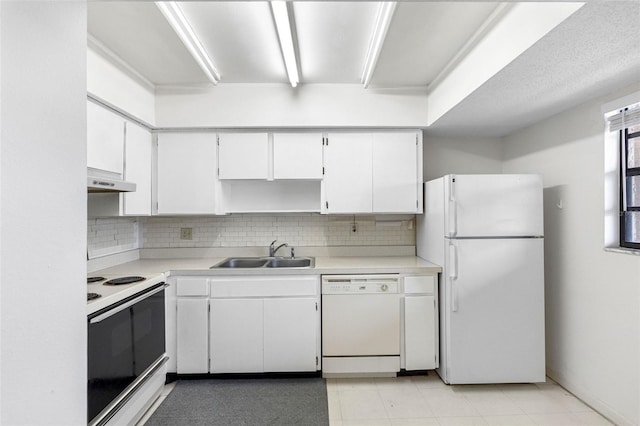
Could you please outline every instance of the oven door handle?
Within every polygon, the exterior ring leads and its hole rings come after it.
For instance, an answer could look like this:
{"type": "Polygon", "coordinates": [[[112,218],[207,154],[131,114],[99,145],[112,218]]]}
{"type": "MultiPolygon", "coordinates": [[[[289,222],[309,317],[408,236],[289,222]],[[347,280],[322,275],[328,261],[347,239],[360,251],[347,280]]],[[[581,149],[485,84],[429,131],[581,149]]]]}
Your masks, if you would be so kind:
{"type": "Polygon", "coordinates": [[[98,323],[126,309],[143,300],[159,292],[164,290],[167,285],[163,285],[153,290],[131,300],[118,306],[113,309],[92,318],[88,323],[92,324],[98,323]]]}

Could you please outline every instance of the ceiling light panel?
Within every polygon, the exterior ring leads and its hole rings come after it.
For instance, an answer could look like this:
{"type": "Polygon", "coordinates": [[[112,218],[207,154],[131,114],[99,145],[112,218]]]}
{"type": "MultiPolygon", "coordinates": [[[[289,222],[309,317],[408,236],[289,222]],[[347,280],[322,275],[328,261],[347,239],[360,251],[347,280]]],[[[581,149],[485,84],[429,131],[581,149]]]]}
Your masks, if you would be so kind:
{"type": "Polygon", "coordinates": [[[293,3],[297,29],[300,65],[301,73],[305,83],[342,83],[359,84],[366,54],[377,11],[377,2],[313,2],[303,1],[293,3]]]}
{"type": "Polygon", "coordinates": [[[383,2],[379,4],[374,27],[368,47],[362,74],[361,82],[365,88],[369,85],[371,79],[375,71],[379,56],[384,44],[388,30],[396,8],[396,2],[383,2]]]}
{"type": "Polygon", "coordinates": [[[156,4],[178,36],[180,38],[202,70],[212,83],[216,84],[220,80],[220,76],[208,53],[202,44],[197,33],[195,33],[188,19],[187,19],[178,3],[171,1],[166,2],[156,2],[156,4]]]}
{"type": "Polygon", "coordinates": [[[292,6],[287,4],[287,2],[282,0],[270,1],[271,8],[275,25],[277,30],[280,47],[290,83],[292,87],[296,87],[300,80],[297,56],[296,37],[295,33],[296,29],[292,6]]]}
{"type": "Polygon", "coordinates": [[[276,31],[268,2],[252,2],[234,1],[230,2],[208,1],[199,2],[182,2],[181,7],[206,48],[216,60],[216,64],[224,78],[224,83],[281,83],[286,73],[281,54],[276,31]]]}

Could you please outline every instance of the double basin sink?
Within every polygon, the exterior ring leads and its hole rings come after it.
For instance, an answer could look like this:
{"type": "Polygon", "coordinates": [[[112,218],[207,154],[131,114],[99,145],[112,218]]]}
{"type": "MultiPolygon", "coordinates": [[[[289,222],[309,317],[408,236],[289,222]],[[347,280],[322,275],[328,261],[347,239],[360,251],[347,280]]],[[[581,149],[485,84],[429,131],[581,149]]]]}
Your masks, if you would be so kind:
{"type": "Polygon", "coordinates": [[[311,257],[288,258],[286,257],[230,257],[215,265],[214,265],[209,269],[226,268],[312,268],[315,264],[315,258],[311,257]]]}

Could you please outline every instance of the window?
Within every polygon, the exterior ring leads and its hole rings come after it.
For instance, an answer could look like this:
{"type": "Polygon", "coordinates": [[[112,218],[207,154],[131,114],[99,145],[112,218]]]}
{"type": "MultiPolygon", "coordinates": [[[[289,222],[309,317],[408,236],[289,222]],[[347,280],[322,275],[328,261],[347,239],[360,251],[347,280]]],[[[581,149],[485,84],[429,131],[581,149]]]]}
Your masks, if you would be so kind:
{"type": "Polygon", "coordinates": [[[620,245],[624,247],[635,248],[640,248],[640,125],[635,125],[621,130],[620,139],[622,143],[621,150],[621,206],[620,217],[621,221],[620,226],[620,245]]]}
{"type": "Polygon", "coordinates": [[[623,109],[608,117],[609,131],[618,133],[619,153],[619,229],[619,246],[634,249],[640,249],[640,103],[623,109]]]}

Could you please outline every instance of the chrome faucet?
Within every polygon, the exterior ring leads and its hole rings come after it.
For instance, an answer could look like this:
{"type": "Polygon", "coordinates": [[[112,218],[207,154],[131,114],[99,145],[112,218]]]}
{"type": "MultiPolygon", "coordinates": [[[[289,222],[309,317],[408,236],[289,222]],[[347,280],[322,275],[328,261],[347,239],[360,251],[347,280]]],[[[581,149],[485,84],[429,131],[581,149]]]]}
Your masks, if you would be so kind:
{"type": "Polygon", "coordinates": [[[273,240],[269,246],[269,257],[274,257],[276,253],[280,248],[284,247],[288,247],[288,243],[284,243],[276,247],[274,245],[277,240],[273,240]]]}

